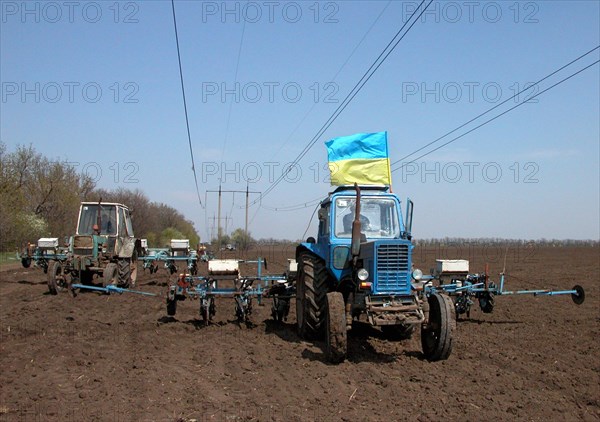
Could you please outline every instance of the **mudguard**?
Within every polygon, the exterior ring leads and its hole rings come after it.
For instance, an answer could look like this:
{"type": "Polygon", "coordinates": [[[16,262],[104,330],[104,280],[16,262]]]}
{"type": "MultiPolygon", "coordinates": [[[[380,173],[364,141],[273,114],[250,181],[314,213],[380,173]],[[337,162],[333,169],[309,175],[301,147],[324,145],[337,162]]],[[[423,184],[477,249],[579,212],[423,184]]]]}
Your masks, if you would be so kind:
{"type": "Polygon", "coordinates": [[[136,248],[136,239],[134,238],[124,238],[120,239],[120,246],[118,250],[118,254],[119,258],[128,258],[132,257],[134,252],[136,248]]]}
{"type": "Polygon", "coordinates": [[[316,243],[309,242],[305,242],[298,245],[296,249],[296,259],[298,263],[299,256],[302,251],[309,251],[318,256],[324,260],[327,260],[327,251],[320,245],[316,243]]]}

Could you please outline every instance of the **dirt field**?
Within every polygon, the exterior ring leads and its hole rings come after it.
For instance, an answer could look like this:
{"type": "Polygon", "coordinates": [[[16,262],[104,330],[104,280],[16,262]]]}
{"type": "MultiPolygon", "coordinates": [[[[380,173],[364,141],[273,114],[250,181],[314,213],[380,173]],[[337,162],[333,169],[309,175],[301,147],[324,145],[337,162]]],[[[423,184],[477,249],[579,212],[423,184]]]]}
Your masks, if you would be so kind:
{"type": "MultiPolygon", "coordinates": [[[[180,302],[175,320],[167,318],[163,298],[147,298],[129,294],[107,296],[94,293],[48,295],[43,272],[8,264],[0,271],[0,421],[255,421],[470,420],[538,420],[543,421],[600,420],[600,250],[596,248],[547,248],[523,247],[509,250],[506,264],[510,288],[569,288],[580,283],[586,290],[586,303],[577,307],[568,296],[546,297],[499,297],[493,315],[474,310],[470,320],[459,321],[452,355],[447,361],[431,363],[422,359],[419,335],[405,342],[386,342],[377,330],[364,325],[355,326],[350,336],[350,358],[339,366],[326,364],[321,344],[301,341],[295,331],[294,303],[288,323],[279,326],[270,320],[270,301],[254,308],[253,327],[241,327],[233,322],[233,303],[227,299],[218,300],[216,322],[206,328],[198,320],[198,302],[180,302]]],[[[482,270],[486,260],[493,275],[501,272],[504,250],[463,245],[415,252],[416,265],[427,271],[435,258],[469,258],[472,270],[482,270]]],[[[249,257],[268,256],[270,273],[281,274],[286,257],[292,257],[292,249],[269,248],[249,252],[249,257]]],[[[153,275],[143,274],[138,283],[141,290],[164,294],[167,274],[164,269],[153,275]]]]}

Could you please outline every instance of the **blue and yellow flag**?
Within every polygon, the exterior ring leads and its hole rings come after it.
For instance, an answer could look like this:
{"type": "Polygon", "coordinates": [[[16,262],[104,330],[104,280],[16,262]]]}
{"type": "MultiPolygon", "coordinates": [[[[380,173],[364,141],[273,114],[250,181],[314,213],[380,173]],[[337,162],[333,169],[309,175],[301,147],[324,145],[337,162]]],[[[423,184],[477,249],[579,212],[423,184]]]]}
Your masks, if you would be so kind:
{"type": "Polygon", "coordinates": [[[376,133],[361,133],[349,136],[335,138],[326,142],[331,180],[331,185],[351,185],[356,182],[360,185],[391,185],[391,175],[387,141],[387,132],[380,132],[376,133]]]}

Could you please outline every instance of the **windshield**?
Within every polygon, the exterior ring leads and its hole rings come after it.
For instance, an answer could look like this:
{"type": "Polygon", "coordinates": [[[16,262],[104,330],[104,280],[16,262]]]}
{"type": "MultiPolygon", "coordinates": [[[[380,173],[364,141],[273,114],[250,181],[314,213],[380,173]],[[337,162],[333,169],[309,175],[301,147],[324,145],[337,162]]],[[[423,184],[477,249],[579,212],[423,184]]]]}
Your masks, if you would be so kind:
{"type": "MultiPolygon", "coordinates": [[[[361,200],[361,210],[360,214],[361,228],[361,232],[365,234],[367,238],[400,238],[400,228],[396,203],[392,198],[385,198],[363,197],[361,200]]],[[[336,210],[334,231],[336,236],[342,238],[351,238],[352,222],[355,217],[355,207],[356,199],[352,197],[338,197],[335,202],[336,210]]]]}
{"type": "MultiPolygon", "coordinates": [[[[98,213],[98,204],[92,204],[90,205],[82,205],[81,209],[81,213],[79,221],[78,234],[81,235],[90,235],[94,234],[93,227],[97,223],[98,213]]],[[[117,235],[117,220],[116,205],[100,205],[100,215],[101,221],[100,230],[100,234],[105,235],[117,235]]]]}

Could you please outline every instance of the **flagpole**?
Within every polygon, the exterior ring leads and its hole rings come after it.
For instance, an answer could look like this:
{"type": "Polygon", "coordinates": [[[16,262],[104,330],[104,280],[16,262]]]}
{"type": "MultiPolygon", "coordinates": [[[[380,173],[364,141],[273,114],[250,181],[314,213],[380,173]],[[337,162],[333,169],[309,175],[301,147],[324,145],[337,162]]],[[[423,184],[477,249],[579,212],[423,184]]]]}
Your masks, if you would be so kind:
{"type": "Polygon", "coordinates": [[[388,174],[390,186],[390,193],[393,193],[392,184],[391,167],[390,160],[389,147],[388,142],[387,131],[385,131],[386,137],[385,135],[387,162],[388,174]]]}

